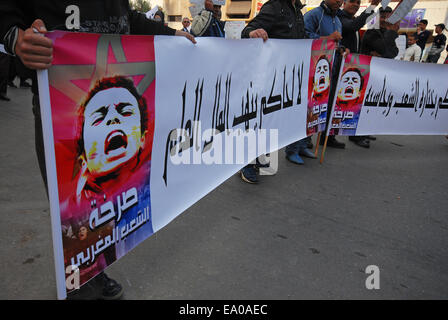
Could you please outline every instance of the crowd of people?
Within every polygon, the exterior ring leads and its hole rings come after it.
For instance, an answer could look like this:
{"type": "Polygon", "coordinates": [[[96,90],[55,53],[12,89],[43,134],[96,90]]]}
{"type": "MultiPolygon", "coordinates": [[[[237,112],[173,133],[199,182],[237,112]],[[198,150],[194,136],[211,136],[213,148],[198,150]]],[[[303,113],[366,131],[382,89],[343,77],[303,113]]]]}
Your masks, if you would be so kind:
{"type": "MultiPolygon", "coordinates": [[[[85,32],[96,32],[93,26],[101,24],[105,33],[161,35],[182,36],[195,43],[195,37],[225,37],[225,24],[222,20],[221,6],[214,4],[212,0],[204,0],[205,9],[191,21],[187,16],[182,20],[183,30],[175,30],[165,25],[163,12],[157,12],[152,20],[144,15],[130,9],[129,1],[96,1],[91,3],[87,1],[4,0],[0,4],[0,39],[8,55],[0,53],[0,100],[9,100],[5,91],[8,86],[15,86],[14,80],[17,75],[20,79],[20,87],[30,86],[25,80],[32,77],[33,109],[35,117],[35,129],[36,151],[43,180],[46,184],[45,163],[40,108],[34,70],[48,69],[52,64],[52,41],[38,34],[63,27],[67,20],[67,8],[75,3],[79,7],[78,30],[85,32]]],[[[379,8],[380,29],[368,29],[362,37],[360,31],[365,25],[367,20],[375,11],[381,0],[371,0],[368,8],[358,15],[361,0],[323,0],[319,6],[303,15],[302,10],[304,6],[300,0],[270,0],[265,3],[256,17],[248,23],[241,34],[241,38],[261,38],[267,42],[269,38],[286,39],[326,39],[338,41],[339,46],[332,70],[339,68],[343,55],[349,52],[394,59],[398,53],[396,42],[399,29],[399,22],[392,24],[386,21],[392,13],[391,7],[379,8]]],[[[84,293],[74,293],[89,298],[115,299],[121,296],[122,286],[102,273],[84,287],[84,293]]],[[[422,62],[422,54],[431,35],[427,28],[428,20],[421,20],[415,34],[408,34],[408,46],[403,60],[422,62]]],[[[308,137],[287,146],[285,150],[287,159],[295,164],[302,165],[306,162],[301,157],[314,158],[312,139],[308,137]]],[[[446,36],[442,33],[446,26],[438,23],[435,29],[436,35],[428,52],[426,62],[437,63],[446,45],[446,36]]],[[[246,183],[258,183],[258,164],[251,164],[240,170],[241,177],[246,183]]],[[[374,136],[353,136],[348,139],[360,147],[369,148],[374,136]]],[[[345,149],[345,144],[330,136],[327,142],[328,147],[345,149]]],[[[335,95],[335,80],[330,90],[329,106],[335,95]]],[[[337,76],[337,72],[333,72],[333,81],[337,76]]],[[[324,144],[323,138],[316,143],[324,144]]]]}
{"type": "Polygon", "coordinates": [[[32,71],[26,68],[21,61],[21,60],[16,57],[9,56],[8,54],[2,53],[0,51],[0,100],[7,101],[11,101],[7,94],[8,87],[15,88],[30,88],[31,84],[26,80],[31,79],[32,71]],[[20,80],[18,85],[14,82],[17,77],[20,80]]]}

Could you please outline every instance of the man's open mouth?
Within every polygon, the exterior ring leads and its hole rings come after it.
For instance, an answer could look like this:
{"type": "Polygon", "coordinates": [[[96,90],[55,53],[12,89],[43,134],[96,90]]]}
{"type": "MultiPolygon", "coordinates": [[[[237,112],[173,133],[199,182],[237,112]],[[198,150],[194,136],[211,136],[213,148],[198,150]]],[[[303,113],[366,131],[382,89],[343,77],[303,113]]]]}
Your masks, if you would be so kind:
{"type": "Polygon", "coordinates": [[[123,131],[119,130],[113,130],[107,137],[105,143],[105,153],[107,156],[110,152],[121,148],[126,149],[128,142],[126,134],[123,131]]]}
{"type": "Polygon", "coordinates": [[[345,95],[353,95],[354,91],[354,88],[352,87],[347,87],[345,91],[345,95]]]}
{"type": "Polygon", "coordinates": [[[319,81],[319,85],[325,85],[325,77],[323,76],[321,77],[320,77],[319,81]]]}

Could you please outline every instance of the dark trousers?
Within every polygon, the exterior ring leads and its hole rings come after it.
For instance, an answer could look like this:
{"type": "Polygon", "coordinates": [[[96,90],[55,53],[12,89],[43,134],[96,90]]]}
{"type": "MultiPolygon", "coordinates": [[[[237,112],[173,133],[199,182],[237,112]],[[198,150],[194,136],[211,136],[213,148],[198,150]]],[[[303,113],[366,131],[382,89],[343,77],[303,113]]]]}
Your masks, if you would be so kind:
{"type": "Polygon", "coordinates": [[[33,111],[35,123],[35,151],[37,156],[39,167],[44,184],[48,195],[48,188],[46,171],[45,154],[43,134],[41,118],[40,106],[39,101],[39,95],[33,95],[32,103],[33,105],[33,111]]]}
{"type": "MultiPolygon", "coordinates": [[[[340,51],[336,50],[332,69],[330,88],[327,112],[326,123],[326,128],[328,128],[331,115],[333,112],[333,104],[335,97],[336,93],[336,89],[338,81],[339,73],[340,70],[343,57],[339,52],[340,51]]],[[[326,132],[325,130],[321,136],[321,140],[324,141],[326,136],[326,132]]],[[[329,136],[333,138],[334,138],[334,134],[333,136],[329,136]]]]}
{"type": "Polygon", "coordinates": [[[286,145],[285,151],[287,155],[298,154],[302,151],[302,150],[307,148],[308,143],[311,143],[311,137],[306,137],[291,144],[287,146],[286,145]]]}
{"type": "Polygon", "coordinates": [[[11,82],[16,78],[17,74],[15,60],[19,58],[13,57],[11,57],[9,69],[8,81],[11,82]]]}
{"type": "Polygon", "coordinates": [[[439,59],[441,54],[439,53],[440,54],[432,55],[428,55],[427,62],[432,63],[437,63],[439,59]]]}
{"type": "Polygon", "coordinates": [[[10,56],[6,54],[2,53],[0,53],[0,94],[5,95],[7,94],[7,86],[9,74],[10,58],[10,56]]]}

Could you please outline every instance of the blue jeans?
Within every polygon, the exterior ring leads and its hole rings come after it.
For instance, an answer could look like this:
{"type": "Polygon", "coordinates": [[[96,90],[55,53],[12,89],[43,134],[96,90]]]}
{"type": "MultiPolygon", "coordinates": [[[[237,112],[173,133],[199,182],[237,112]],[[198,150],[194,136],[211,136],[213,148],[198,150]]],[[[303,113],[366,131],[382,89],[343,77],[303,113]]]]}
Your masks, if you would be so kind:
{"type": "Polygon", "coordinates": [[[307,148],[307,145],[310,141],[311,143],[311,137],[306,137],[306,138],[299,140],[287,146],[285,150],[286,154],[289,155],[295,154],[299,154],[300,151],[307,148]]]}
{"type": "Polygon", "coordinates": [[[440,57],[440,52],[439,54],[433,55],[428,55],[427,62],[432,63],[437,63],[440,57]]]}

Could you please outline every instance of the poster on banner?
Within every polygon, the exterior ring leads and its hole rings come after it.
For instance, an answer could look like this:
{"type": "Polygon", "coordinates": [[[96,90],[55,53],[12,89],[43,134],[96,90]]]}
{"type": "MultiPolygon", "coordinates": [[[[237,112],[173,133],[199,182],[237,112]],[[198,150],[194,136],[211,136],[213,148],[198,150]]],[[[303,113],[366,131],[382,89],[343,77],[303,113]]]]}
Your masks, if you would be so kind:
{"type": "Polygon", "coordinates": [[[272,39],[265,43],[260,39],[231,40],[211,38],[198,38],[196,46],[181,37],[85,34],[56,31],[46,34],[54,41],[53,62],[49,70],[39,73],[39,91],[42,113],[58,291],[58,297],[63,298],[72,288],[66,287],[67,269],[79,269],[81,286],[126,254],[258,156],[275,151],[306,136],[309,68],[313,40],[288,40],[272,39]],[[182,75],[173,79],[171,75],[173,69],[183,70],[182,75]]]}
{"type": "Polygon", "coordinates": [[[48,72],[54,147],[54,162],[56,166],[57,188],[60,221],[62,234],[64,270],[70,267],[79,270],[81,286],[152,234],[150,181],[151,161],[155,115],[155,77],[154,44],[152,37],[130,36],[125,38],[115,35],[52,32],[47,35],[53,40],[56,49],[52,65],[48,72]]]}
{"type": "Polygon", "coordinates": [[[345,58],[340,71],[340,78],[335,93],[336,97],[331,122],[330,135],[347,135],[352,136],[356,134],[356,130],[361,111],[367,84],[369,79],[371,56],[360,55],[356,54],[348,54],[345,58]]]}
{"type": "Polygon", "coordinates": [[[331,77],[333,66],[333,62],[336,45],[334,41],[320,40],[314,40],[312,47],[308,87],[308,93],[309,97],[307,115],[307,134],[308,136],[325,130],[329,97],[331,77]]]}

